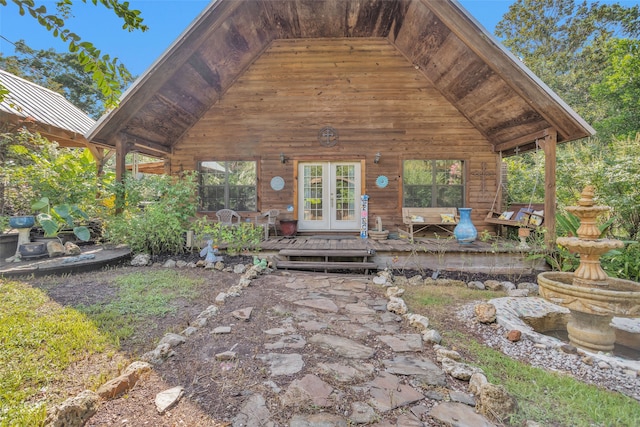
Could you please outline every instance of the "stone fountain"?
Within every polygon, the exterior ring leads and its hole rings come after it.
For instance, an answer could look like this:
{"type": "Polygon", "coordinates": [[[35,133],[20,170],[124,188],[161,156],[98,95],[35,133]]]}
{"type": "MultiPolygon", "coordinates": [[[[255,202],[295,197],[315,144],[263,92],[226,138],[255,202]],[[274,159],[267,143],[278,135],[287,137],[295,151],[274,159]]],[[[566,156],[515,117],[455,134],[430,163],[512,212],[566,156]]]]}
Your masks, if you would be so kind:
{"type": "Polygon", "coordinates": [[[571,344],[577,347],[594,352],[613,352],[616,335],[611,323],[613,317],[635,318],[640,316],[640,283],[609,277],[601,267],[600,256],[612,249],[621,248],[625,245],[619,240],[600,238],[601,233],[597,224],[597,217],[611,209],[606,206],[596,206],[594,200],[594,186],[586,186],[582,193],[577,206],[567,207],[567,211],[577,216],[580,220],[580,226],[577,231],[578,237],[561,237],[556,240],[558,244],[579,255],[580,264],[575,272],[546,272],[538,275],[539,292],[542,297],[555,304],[568,308],[570,312],[570,319],[567,325],[567,330],[571,344]]]}

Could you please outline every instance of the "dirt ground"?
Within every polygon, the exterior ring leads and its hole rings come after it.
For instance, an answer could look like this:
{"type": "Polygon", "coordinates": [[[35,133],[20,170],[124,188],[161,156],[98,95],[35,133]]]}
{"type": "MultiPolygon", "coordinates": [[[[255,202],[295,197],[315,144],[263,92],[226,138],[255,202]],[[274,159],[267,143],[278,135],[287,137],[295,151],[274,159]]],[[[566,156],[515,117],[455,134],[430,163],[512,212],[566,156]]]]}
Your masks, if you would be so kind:
{"type": "MultiPolygon", "coordinates": [[[[89,421],[88,426],[125,425],[140,426],[225,426],[236,415],[246,396],[253,392],[269,393],[264,383],[270,379],[265,364],[253,356],[264,352],[265,330],[281,326],[283,313],[290,309],[273,286],[274,278],[283,272],[276,272],[271,275],[259,276],[241,297],[228,299],[215,322],[220,325],[234,325],[234,334],[214,336],[199,332],[190,337],[167,362],[157,367],[123,397],[102,404],[97,414],[89,421]],[[158,414],[154,402],[155,394],[179,384],[185,388],[185,396],[179,405],[162,416],[158,414]],[[250,306],[264,308],[254,311],[251,322],[241,323],[230,315],[231,311],[250,306]],[[232,349],[238,353],[240,362],[219,362],[214,355],[232,349]],[[237,342],[238,334],[244,338],[237,342]]],[[[206,283],[198,288],[199,296],[193,301],[175,301],[176,313],[151,319],[139,325],[131,338],[122,341],[118,362],[121,367],[155,347],[166,332],[180,333],[206,308],[213,304],[216,296],[238,282],[239,276],[232,273],[184,268],[180,275],[204,278],[206,283]]],[[[65,306],[73,306],[106,303],[115,296],[116,288],[112,281],[117,276],[157,267],[120,267],[107,270],[61,277],[35,278],[30,280],[32,285],[44,289],[52,299],[65,306]]],[[[69,376],[86,378],[89,371],[95,371],[105,360],[85,361],[70,369],[69,376]]],[[[438,322],[459,330],[467,329],[453,316],[454,310],[450,310],[451,317],[438,322]]],[[[446,278],[460,278],[466,280],[486,280],[486,276],[478,275],[473,276],[445,273],[446,278]]],[[[67,392],[70,396],[80,392],[78,381],[69,380],[67,392]]],[[[251,258],[227,258],[227,265],[247,263],[251,258]]],[[[305,357],[316,358],[324,356],[312,353],[311,349],[304,348],[297,351],[305,357]]],[[[408,277],[416,272],[403,272],[408,277]]],[[[381,298],[383,289],[379,288],[381,298]]]]}

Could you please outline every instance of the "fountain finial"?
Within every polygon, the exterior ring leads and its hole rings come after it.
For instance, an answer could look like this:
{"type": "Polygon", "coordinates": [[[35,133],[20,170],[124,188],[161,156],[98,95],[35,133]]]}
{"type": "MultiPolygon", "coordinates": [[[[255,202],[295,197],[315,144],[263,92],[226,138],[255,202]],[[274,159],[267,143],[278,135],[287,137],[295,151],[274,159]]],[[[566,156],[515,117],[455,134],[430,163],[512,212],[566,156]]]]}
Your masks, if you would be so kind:
{"type": "Polygon", "coordinates": [[[595,203],[593,199],[595,195],[595,187],[592,185],[586,185],[581,193],[581,197],[578,201],[579,206],[593,206],[595,203]]]}

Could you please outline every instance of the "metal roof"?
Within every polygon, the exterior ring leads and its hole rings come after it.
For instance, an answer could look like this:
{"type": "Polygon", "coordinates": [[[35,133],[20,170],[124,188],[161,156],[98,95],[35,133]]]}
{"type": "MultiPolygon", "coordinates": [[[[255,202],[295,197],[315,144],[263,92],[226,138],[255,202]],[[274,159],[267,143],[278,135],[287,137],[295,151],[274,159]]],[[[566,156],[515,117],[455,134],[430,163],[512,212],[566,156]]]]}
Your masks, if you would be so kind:
{"type": "Polygon", "coordinates": [[[65,131],[69,131],[83,135],[94,125],[95,121],[60,94],[0,69],[0,84],[8,89],[9,93],[0,104],[0,112],[6,113],[36,122],[41,125],[48,125],[65,131]]]}

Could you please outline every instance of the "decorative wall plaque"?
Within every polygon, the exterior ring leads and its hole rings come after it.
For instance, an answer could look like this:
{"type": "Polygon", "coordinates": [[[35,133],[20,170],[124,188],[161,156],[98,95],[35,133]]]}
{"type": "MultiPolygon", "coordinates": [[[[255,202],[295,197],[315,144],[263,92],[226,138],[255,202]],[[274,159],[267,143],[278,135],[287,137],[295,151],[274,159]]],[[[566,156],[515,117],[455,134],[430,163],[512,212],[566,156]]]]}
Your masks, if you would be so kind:
{"type": "Polygon", "coordinates": [[[322,128],[318,133],[318,139],[321,145],[327,147],[331,147],[336,145],[338,141],[338,131],[332,127],[328,126],[322,128]]]}
{"type": "Polygon", "coordinates": [[[281,191],[284,187],[285,183],[283,178],[279,176],[274,176],[276,177],[273,177],[270,184],[271,184],[271,188],[276,191],[281,191]]]}
{"type": "Polygon", "coordinates": [[[380,188],[385,188],[388,184],[388,179],[386,176],[382,175],[381,175],[377,177],[376,181],[376,185],[380,188]]]}

